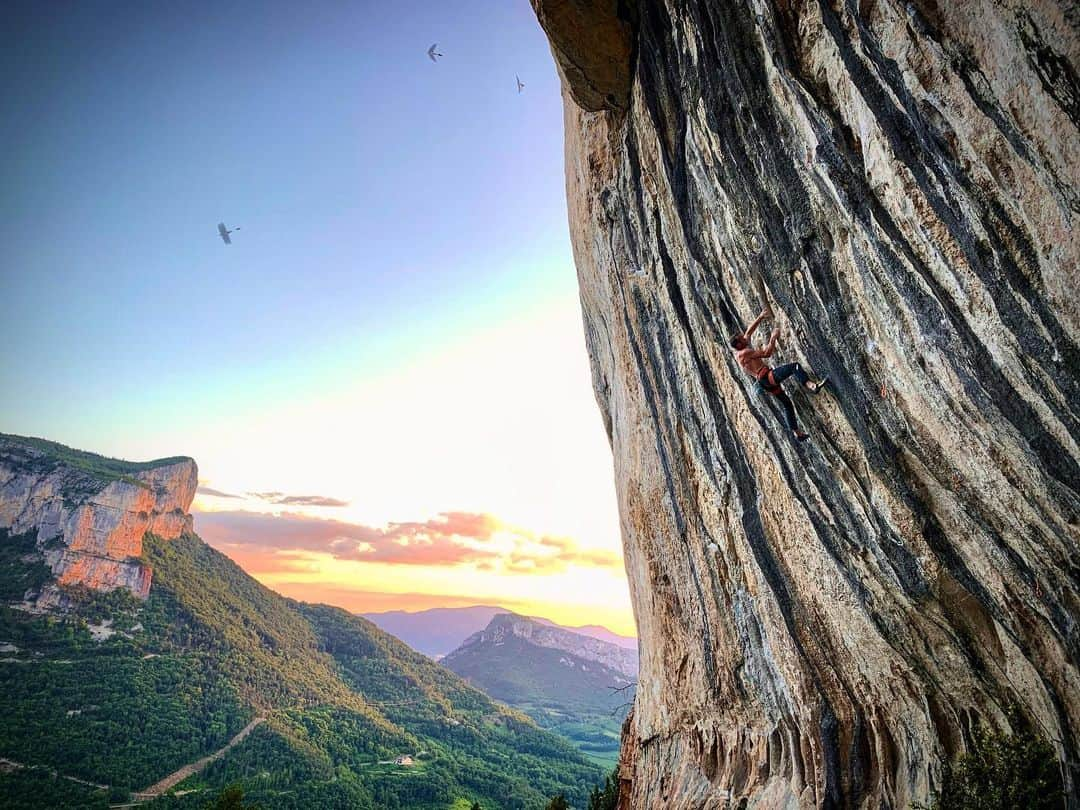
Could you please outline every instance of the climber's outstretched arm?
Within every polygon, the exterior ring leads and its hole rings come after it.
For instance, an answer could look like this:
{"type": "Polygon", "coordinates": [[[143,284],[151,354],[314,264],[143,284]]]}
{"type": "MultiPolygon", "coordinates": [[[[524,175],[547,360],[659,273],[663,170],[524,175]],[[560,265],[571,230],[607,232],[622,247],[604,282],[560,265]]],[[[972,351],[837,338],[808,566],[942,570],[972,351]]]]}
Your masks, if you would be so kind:
{"type": "Polygon", "coordinates": [[[773,354],[779,334],[779,330],[777,327],[771,334],[768,342],[765,347],[752,353],[752,356],[758,358],[767,358],[773,354]]]}
{"type": "Polygon", "coordinates": [[[746,329],[743,336],[749,341],[754,332],[769,313],[769,309],[764,309],[759,315],[746,329]]]}

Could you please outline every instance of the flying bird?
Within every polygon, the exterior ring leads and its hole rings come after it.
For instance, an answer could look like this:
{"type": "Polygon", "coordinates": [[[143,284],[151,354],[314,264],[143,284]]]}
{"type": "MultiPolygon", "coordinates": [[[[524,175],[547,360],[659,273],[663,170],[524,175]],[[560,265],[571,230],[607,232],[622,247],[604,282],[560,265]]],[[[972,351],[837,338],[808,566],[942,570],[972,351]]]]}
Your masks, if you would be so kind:
{"type": "Polygon", "coordinates": [[[516,73],[515,77],[517,85],[517,90],[520,95],[525,85],[520,79],[516,73]]]}
{"type": "Polygon", "coordinates": [[[427,51],[427,55],[428,55],[432,62],[437,62],[437,58],[444,55],[436,51],[437,43],[433,43],[427,51]]]}
{"type": "Polygon", "coordinates": [[[241,229],[238,227],[231,229],[227,229],[224,223],[218,223],[218,232],[220,236],[225,244],[232,244],[230,234],[241,229]]]}

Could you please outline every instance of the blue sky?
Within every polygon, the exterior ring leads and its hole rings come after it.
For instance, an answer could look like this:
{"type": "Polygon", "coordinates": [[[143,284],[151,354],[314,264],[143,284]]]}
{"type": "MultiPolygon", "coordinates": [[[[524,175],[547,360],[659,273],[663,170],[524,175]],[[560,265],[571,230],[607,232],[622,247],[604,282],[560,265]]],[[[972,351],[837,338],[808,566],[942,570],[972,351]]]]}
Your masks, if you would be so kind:
{"type": "Polygon", "coordinates": [[[573,286],[563,202],[560,99],[550,54],[527,2],[470,3],[185,4],[87,3],[26,8],[4,44],[3,218],[3,324],[22,350],[4,363],[4,384],[22,392],[21,402],[5,404],[5,422],[82,439],[81,423],[104,428],[122,412],[135,416],[193,394],[216,407],[235,400],[241,387],[265,397],[397,359],[481,321],[503,318],[573,286]],[[228,250],[213,235],[218,219],[243,228],[228,250]],[[434,66],[423,53],[437,39],[445,58],[434,66]],[[526,82],[526,93],[516,94],[515,72],[526,82]],[[157,394],[143,394],[150,375],[157,394]]]}
{"type": "MultiPolygon", "coordinates": [[[[353,503],[345,518],[368,527],[396,520],[426,521],[447,510],[493,515],[527,538],[553,532],[586,548],[619,549],[610,457],[589,385],[565,210],[561,96],[550,51],[527,0],[447,3],[121,3],[16,4],[0,37],[0,80],[6,108],[0,127],[0,337],[7,348],[0,370],[0,431],[37,435],[128,459],[190,453],[211,487],[241,491],[302,489],[353,503]],[[215,235],[218,220],[241,228],[228,248],[215,235]],[[424,52],[435,41],[445,57],[433,65],[424,52]]],[[[260,509],[264,504],[208,501],[197,507],[260,509]]],[[[621,615],[628,613],[622,579],[614,586],[621,615]]]]}

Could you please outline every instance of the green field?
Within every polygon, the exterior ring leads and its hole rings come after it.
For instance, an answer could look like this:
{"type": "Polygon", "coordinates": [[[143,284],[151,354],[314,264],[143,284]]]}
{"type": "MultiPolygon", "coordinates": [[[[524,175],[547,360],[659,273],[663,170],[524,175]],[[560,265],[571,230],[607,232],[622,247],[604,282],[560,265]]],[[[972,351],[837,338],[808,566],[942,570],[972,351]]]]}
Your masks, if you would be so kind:
{"type": "Polygon", "coordinates": [[[621,709],[614,717],[610,714],[584,715],[576,719],[567,719],[559,720],[540,710],[531,710],[525,705],[517,707],[536,719],[539,725],[567,739],[589,759],[606,770],[610,770],[617,764],[620,744],[621,721],[627,710],[621,709]]]}

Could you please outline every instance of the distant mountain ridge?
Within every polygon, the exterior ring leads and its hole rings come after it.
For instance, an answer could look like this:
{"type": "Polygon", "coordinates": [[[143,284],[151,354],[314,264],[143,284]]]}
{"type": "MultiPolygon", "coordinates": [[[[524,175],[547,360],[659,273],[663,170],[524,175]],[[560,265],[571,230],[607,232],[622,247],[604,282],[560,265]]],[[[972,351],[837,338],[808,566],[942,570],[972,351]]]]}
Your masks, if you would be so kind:
{"type": "Polygon", "coordinates": [[[566,652],[588,661],[598,663],[616,672],[635,677],[638,671],[638,661],[636,653],[614,644],[539,620],[510,613],[495,615],[486,628],[473,634],[456,650],[442,660],[449,666],[452,660],[474,645],[503,643],[511,635],[517,636],[536,646],[566,652]]]}
{"type": "Polygon", "coordinates": [[[617,758],[620,726],[619,710],[633,695],[628,691],[636,678],[638,664],[636,652],[583,634],[569,631],[532,618],[507,613],[495,615],[487,627],[471,636],[458,648],[441,660],[444,665],[489,695],[523,711],[543,726],[562,734],[598,763],[610,768],[617,758]]]}
{"type": "Polygon", "coordinates": [[[619,634],[601,625],[593,624],[574,626],[563,625],[542,617],[531,616],[533,620],[572,632],[592,637],[636,652],[638,647],[638,640],[636,636],[627,636],[619,634]]]}
{"type": "MultiPolygon", "coordinates": [[[[360,614],[385,631],[397,637],[418,651],[437,659],[446,655],[458,647],[470,636],[486,628],[496,615],[514,613],[506,608],[486,604],[454,608],[434,608],[415,612],[401,610],[360,614]]],[[[636,658],[637,638],[618,634],[600,625],[592,624],[576,627],[569,627],[541,617],[528,617],[539,623],[597,639],[634,652],[636,658]]]]}
{"type": "Polygon", "coordinates": [[[464,639],[488,624],[495,615],[509,611],[496,606],[478,605],[458,608],[434,608],[415,612],[400,610],[359,614],[383,630],[400,639],[417,651],[436,659],[441,658],[459,646],[464,639]]]}

